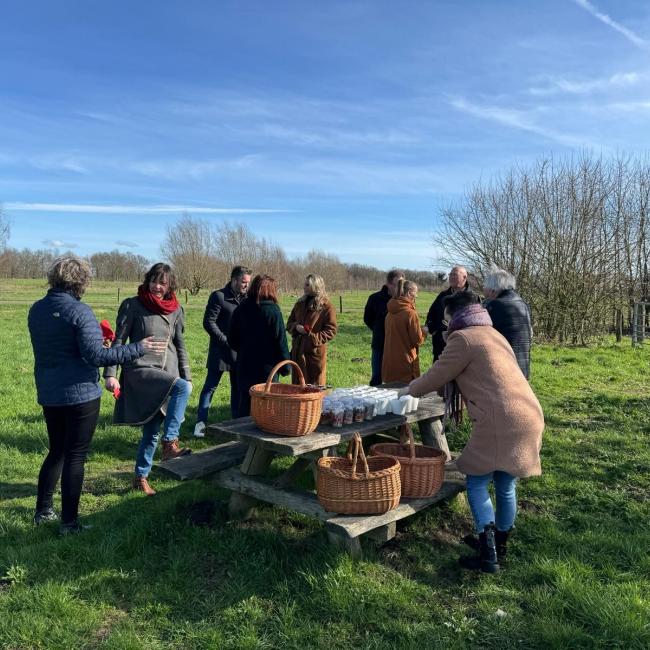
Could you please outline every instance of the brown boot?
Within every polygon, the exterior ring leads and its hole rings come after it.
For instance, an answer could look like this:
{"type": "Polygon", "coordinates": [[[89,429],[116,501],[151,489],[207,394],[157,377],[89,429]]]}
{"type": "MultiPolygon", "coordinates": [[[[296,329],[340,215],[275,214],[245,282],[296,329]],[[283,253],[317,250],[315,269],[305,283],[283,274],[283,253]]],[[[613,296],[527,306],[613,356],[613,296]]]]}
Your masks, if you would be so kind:
{"type": "Polygon", "coordinates": [[[163,462],[171,459],[187,455],[191,453],[191,450],[187,448],[182,448],[178,446],[178,441],[179,440],[175,439],[171,441],[162,441],[163,445],[162,452],[162,460],[163,462]]]}
{"type": "Polygon", "coordinates": [[[148,496],[152,496],[156,494],[156,492],[149,484],[147,478],[141,477],[136,476],[133,481],[133,487],[135,490],[144,492],[148,496]]]}

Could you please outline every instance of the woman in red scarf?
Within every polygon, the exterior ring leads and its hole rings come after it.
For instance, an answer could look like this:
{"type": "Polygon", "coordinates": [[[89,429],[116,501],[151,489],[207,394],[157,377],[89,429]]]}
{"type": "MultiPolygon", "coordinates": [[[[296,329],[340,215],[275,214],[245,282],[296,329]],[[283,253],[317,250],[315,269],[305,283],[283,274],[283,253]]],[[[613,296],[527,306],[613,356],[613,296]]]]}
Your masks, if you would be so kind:
{"type": "Polygon", "coordinates": [[[117,367],[107,368],[104,374],[106,387],[110,392],[120,391],[115,403],[114,423],[142,427],[143,433],[136,459],[134,488],[150,495],[156,494],[147,481],[162,426],[163,460],[189,454],[190,450],[178,447],[178,438],[186,407],[192,388],[189,359],[184,342],[184,314],[175,295],[177,284],[175,276],[169,264],[157,263],[146,274],[137,296],[125,300],[120,306],[116,322],[115,343],[135,342],[149,336],[167,343],[162,354],[149,353],[134,361],[123,364],[120,382],[116,379],[117,367]]]}

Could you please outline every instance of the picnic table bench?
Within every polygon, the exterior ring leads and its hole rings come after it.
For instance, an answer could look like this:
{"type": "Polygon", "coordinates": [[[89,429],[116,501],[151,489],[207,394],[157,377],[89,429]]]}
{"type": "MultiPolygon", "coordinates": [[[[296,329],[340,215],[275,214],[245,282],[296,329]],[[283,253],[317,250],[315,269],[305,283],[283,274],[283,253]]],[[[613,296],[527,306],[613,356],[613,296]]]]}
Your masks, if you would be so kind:
{"type": "Polygon", "coordinates": [[[432,504],[453,497],[465,488],[464,477],[454,470],[453,464],[446,468],[445,479],[441,490],[430,498],[418,499],[403,499],[397,508],[381,515],[359,516],[342,515],[326,512],[319,503],[315,493],[296,486],[296,482],[305,471],[314,470],[319,457],[338,454],[338,446],[349,441],[356,432],[362,437],[394,430],[406,423],[418,423],[423,443],[442,450],[451,459],[442,424],[444,405],[438,395],[430,395],[420,400],[417,411],[404,415],[383,415],[371,420],[335,428],[329,425],[319,425],[313,433],[300,437],[285,437],[262,432],[248,416],[210,425],[208,430],[244,444],[247,448],[241,466],[224,469],[216,473],[214,479],[216,484],[232,491],[228,510],[232,517],[247,518],[255,505],[261,501],[284,507],[324,521],[329,540],[357,557],[361,553],[360,536],[365,535],[377,541],[387,541],[396,535],[396,522],[432,504]],[[288,457],[295,459],[292,465],[278,476],[271,478],[267,475],[275,457],[288,457]]]}

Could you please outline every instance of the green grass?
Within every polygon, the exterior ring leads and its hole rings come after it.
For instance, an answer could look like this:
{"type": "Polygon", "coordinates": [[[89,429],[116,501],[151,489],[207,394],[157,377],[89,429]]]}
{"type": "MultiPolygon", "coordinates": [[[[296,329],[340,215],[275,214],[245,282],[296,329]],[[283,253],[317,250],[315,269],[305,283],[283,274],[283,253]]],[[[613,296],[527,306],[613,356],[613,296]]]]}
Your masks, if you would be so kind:
{"type": "MultiPolygon", "coordinates": [[[[254,520],[244,523],[228,522],[223,514],[228,494],[198,480],[184,485],[158,476],[153,479],[160,495],[150,500],[128,490],[139,430],[111,426],[112,399],[106,394],[89,462],[80,512],[95,528],[74,539],[58,539],[55,526],[32,528],[36,476],[46,449],[46,432],[33,387],[32,356],[26,326],[27,306],[43,292],[43,283],[16,281],[0,283],[0,506],[0,648],[583,648],[650,648],[650,384],[646,378],[650,352],[608,343],[589,348],[536,347],[533,356],[533,385],[543,405],[547,421],[543,451],[543,476],[520,483],[520,511],[507,570],[496,576],[471,575],[458,570],[459,537],[470,530],[471,520],[464,498],[414,517],[400,528],[397,538],[383,547],[364,546],[365,559],[356,562],[328,546],[320,524],[285,510],[262,507],[254,520]],[[215,503],[212,525],[197,527],[188,521],[194,503],[215,503]]],[[[340,334],[330,348],[329,380],[338,386],[366,382],[369,376],[369,335],[360,318],[366,294],[345,294],[340,334]]],[[[200,325],[206,294],[189,298],[187,336],[196,385],[184,427],[184,438],[191,434],[204,368],[207,339],[200,325]]],[[[87,296],[99,318],[114,319],[117,306],[116,285],[95,286],[87,296]]],[[[213,418],[226,418],[227,382],[215,394],[213,418]]],[[[460,449],[467,435],[466,427],[449,436],[451,448],[460,449]]],[[[424,314],[432,297],[422,295],[418,308],[424,314]]],[[[425,368],[429,365],[429,346],[422,353],[425,368]]],[[[288,297],[282,303],[286,314],[293,300],[288,297]]],[[[125,287],[121,296],[131,295],[135,287],[125,287]]],[[[190,441],[195,449],[211,443],[190,441]]]]}

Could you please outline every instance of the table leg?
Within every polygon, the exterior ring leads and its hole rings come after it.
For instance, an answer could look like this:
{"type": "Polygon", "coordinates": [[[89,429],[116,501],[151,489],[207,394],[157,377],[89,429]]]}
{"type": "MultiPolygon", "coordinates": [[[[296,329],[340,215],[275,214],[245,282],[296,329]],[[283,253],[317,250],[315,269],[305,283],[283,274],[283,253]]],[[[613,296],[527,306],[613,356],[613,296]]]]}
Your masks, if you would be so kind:
{"type": "Polygon", "coordinates": [[[345,534],[330,530],[327,530],[328,541],[333,545],[347,552],[354,558],[360,558],[362,555],[362,549],[359,537],[351,538],[346,536],[345,534]]]}
{"type": "Polygon", "coordinates": [[[451,457],[441,418],[431,418],[429,419],[421,420],[418,424],[423,443],[426,445],[439,449],[445,453],[448,461],[452,458],[451,457]]]}
{"type": "MultiPolygon", "coordinates": [[[[245,475],[261,475],[266,474],[274,457],[274,454],[254,445],[249,445],[246,455],[240,469],[241,473],[245,475]]],[[[254,498],[232,491],[229,504],[229,514],[231,518],[248,519],[252,514],[253,508],[259,501],[254,498]]]]}

